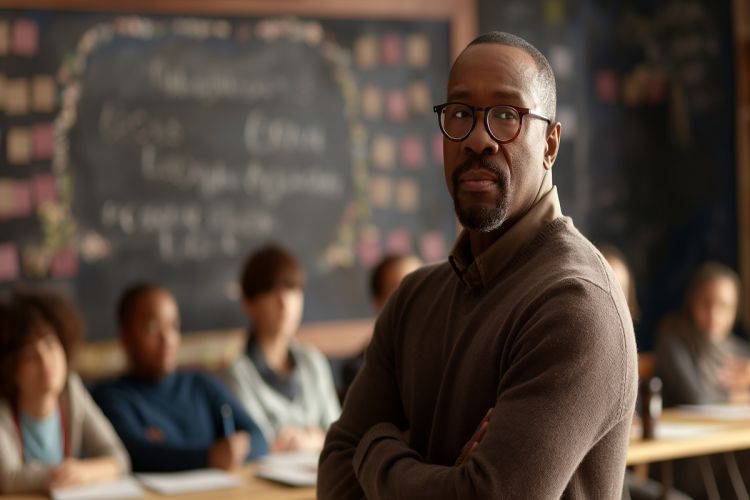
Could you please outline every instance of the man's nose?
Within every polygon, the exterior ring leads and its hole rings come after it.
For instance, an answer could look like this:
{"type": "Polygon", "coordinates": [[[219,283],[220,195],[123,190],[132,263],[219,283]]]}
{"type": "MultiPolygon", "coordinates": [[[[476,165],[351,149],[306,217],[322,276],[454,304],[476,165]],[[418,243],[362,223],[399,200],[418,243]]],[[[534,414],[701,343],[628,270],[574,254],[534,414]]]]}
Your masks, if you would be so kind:
{"type": "Polygon", "coordinates": [[[471,152],[478,155],[482,154],[487,155],[497,154],[499,150],[499,143],[490,135],[485,123],[483,111],[477,112],[476,123],[470,134],[462,141],[465,152],[471,152]]]}

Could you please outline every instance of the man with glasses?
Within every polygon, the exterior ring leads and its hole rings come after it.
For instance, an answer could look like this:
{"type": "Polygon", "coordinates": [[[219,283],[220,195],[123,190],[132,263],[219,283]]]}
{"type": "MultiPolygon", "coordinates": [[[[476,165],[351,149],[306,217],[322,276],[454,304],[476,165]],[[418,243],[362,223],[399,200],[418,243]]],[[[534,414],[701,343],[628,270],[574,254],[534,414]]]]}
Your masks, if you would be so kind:
{"type": "Polygon", "coordinates": [[[379,317],[363,368],[349,391],[340,420],[331,427],[319,462],[318,497],[337,499],[560,498],[620,498],[637,381],[635,342],[626,300],[605,260],[562,214],[550,172],[560,147],[561,124],[555,121],[555,80],[548,62],[536,48],[514,35],[494,31],[476,38],[457,58],[449,75],[447,102],[434,108],[444,135],[444,177],[463,229],[447,262],[420,269],[405,279],[379,317]]]}

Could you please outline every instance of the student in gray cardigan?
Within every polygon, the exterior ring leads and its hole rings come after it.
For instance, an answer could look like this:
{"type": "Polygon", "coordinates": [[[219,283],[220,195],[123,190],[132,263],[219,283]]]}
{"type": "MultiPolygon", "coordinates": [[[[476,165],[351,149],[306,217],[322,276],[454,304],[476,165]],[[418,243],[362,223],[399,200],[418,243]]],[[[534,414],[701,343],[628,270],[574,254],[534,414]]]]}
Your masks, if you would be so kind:
{"type": "Polygon", "coordinates": [[[294,341],[302,317],[304,276],[303,270],[295,258],[285,250],[276,246],[268,246],[259,250],[247,259],[241,278],[244,308],[252,324],[245,353],[232,364],[226,374],[225,380],[249,414],[261,429],[272,451],[288,451],[300,449],[319,450],[322,446],[326,430],[340,414],[340,407],[328,362],[323,355],[312,347],[300,345],[294,341]]]}
{"type": "Polygon", "coordinates": [[[111,425],[94,402],[78,377],[69,371],[68,364],[72,352],[82,333],[82,321],[71,304],[58,294],[36,290],[15,292],[10,299],[0,302],[0,494],[40,493],[52,488],[64,487],[111,479],[130,471],[130,462],[124,447],[111,425]]]}

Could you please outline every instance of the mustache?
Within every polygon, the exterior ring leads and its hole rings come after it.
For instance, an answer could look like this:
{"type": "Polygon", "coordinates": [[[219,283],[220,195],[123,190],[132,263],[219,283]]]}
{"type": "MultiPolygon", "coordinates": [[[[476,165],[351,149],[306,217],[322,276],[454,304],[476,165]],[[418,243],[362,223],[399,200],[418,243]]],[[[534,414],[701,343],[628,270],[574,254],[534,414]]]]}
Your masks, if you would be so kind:
{"type": "Polygon", "coordinates": [[[506,172],[501,169],[488,157],[485,155],[472,154],[468,157],[456,167],[451,176],[454,189],[458,187],[460,176],[471,170],[478,169],[490,171],[496,176],[501,187],[507,188],[508,180],[506,172]]]}

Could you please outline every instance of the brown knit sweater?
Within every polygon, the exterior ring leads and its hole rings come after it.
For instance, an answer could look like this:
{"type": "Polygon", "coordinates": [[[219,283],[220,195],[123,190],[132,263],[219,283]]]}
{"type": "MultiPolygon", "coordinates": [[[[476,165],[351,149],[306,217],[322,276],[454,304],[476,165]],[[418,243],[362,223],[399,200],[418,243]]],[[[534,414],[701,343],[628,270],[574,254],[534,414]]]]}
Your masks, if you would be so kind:
{"type": "Polygon", "coordinates": [[[626,301],[604,259],[574,227],[570,218],[559,217],[540,225],[510,259],[502,250],[514,236],[510,230],[477,259],[467,258],[468,240],[463,234],[449,262],[424,268],[408,277],[379,317],[363,368],[347,396],[340,420],[331,427],[321,456],[317,492],[320,499],[460,499],[518,498],[529,499],[579,498],[620,498],[637,381],[635,340],[626,301]],[[490,406],[495,408],[486,434],[468,462],[454,467],[457,458],[490,406]],[[408,428],[408,443],[401,437],[408,428]]]}

